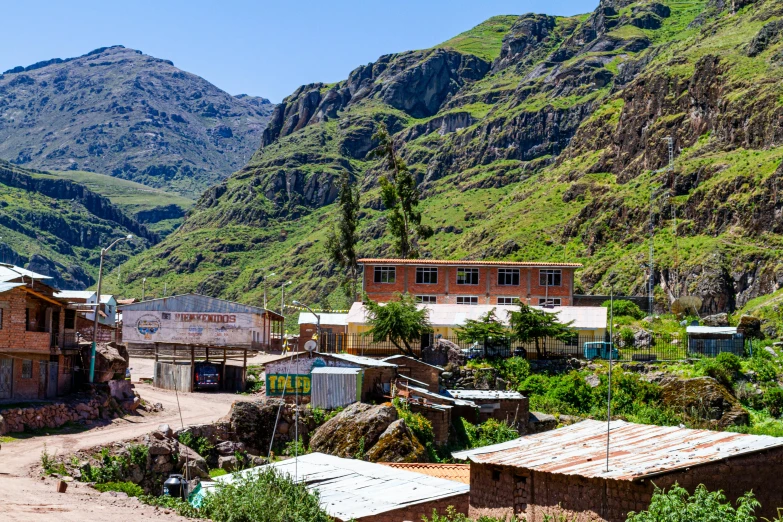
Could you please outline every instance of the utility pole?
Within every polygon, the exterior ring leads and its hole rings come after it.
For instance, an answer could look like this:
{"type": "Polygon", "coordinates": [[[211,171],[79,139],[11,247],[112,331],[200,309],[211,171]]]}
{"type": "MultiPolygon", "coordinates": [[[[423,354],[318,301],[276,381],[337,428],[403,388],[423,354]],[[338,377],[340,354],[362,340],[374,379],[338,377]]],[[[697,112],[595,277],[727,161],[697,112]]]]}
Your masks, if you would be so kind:
{"type": "Polygon", "coordinates": [[[277,275],[274,272],[269,274],[265,274],[263,277],[263,292],[264,290],[263,299],[263,305],[264,309],[267,309],[267,280],[269,277],[273,277],[277,275]]]}
{"type": "Polygon", "coordinates": [[[285,293],[285,287],[293,283],[290,279],[289,281],[285,282],[281,285],[281,310],[280,314],[285,316],[284,308],[285,310],[285,301],[284,297],[285,293]]]}
{"type": "Polygon", "coordinates": [[[145,276],[142,280],[142,299],[140,300],[144,301],[145,299],[146,282],[146,278],[145,276]]]}

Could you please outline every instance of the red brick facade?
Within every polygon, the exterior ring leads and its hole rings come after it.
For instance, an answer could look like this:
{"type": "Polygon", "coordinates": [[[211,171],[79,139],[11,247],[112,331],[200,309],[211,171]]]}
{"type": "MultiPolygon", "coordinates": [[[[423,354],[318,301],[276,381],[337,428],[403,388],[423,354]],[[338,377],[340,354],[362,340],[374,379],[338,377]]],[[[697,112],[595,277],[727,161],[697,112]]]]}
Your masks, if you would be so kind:
{"type": "MultiPolygon", "coordinates": [[[[427,364],[407,356],[393,356],[385,359],[384,360],[398,366],[397,372],[400,377],[406,376],[412,379],[424,384],[426,389],[437,394],[440,389],[439,380],[443,369],[432,365],[427,364]]],[[[410,383],[414,386],[421,386],[416,383],[410,383]]]]}
{"type": "Polygon", "coordinates": [[[548,516],[558,520],[560,515],[573,522],[624,522],[629,512],[647,509],[655,486],[667,488],[677,483],[691,492],[701,483],[711,491],[722,490],[732,503],[751,489],[763,506],[754,514],[759,517],[775,518],[778,507],[783,507],[783,490],[778,485],[783,472],[783,447],[754,454],[735,457],[639,481],[612,480],[546,473],[513,467],[471,463],[470,516],[474,518],[485,515],[503,518],[514,514],[530,522],[543,522],[548,516]]]}
{"type": "Polygon", "coordinates": [[[571,306],[573,301],[574,270],[580,265],[570,264],[542,264],[538,266],[532,263],[483,263],[472,261],[396,260],[360,260],[364,267],[363,289],[370,299],[379,302],[389,301],[398,293],[407,293],[417,296],[431,296],[437,304],[472,304],[512,304],[499,302],[502,298],[511,299],[516,298],[527,304],[534,305],[542,304],[546,299],[559,299],[560,306],[571,306]],[[417,268],[427,272],[420,277],[435,279],[432,283],[417,282],[417,268]],[[464,272],[463,268],[478,272],[463,278],[462,285],[458,280],[458,272],[464,272]],[[500,284],[502,270],[508,275],[508,284],[500,284]],[[542,279],[552,282],[549,286],[540,284],[542,279]],[[468,298],[476,297],[476,301],[464,302],[468,298]],[[376,281],[376,268],[378,268],[378,278],[383,281],[376,281]],[[541,271],[552,271],[551,277],[541,271]]]}

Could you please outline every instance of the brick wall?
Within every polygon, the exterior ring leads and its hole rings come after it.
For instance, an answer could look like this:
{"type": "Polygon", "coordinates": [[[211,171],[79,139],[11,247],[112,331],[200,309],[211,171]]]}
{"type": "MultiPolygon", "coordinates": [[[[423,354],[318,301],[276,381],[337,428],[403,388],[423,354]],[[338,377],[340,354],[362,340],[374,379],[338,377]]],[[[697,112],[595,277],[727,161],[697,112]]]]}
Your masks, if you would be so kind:
{"type": "Polygon", "coordinates": [[[374,367],[372,368],[365,368],[362,386],[362,401],[366,402],[370,399],[382,399],[383,394],[379,392],[383,384],[390,384],[396,377],[397,373],[397,369],[392,367],[374,367]]]}
{"type": "Polygon", "coordinates": [[[702,482],[711,491],[722,490],[732,503],[746,492],[752,490],[763,506],[755,514],[759,517],[774,518],[778,507],[783,507],[783,490],[777,486],[783,470],[783,447],[763,452],[700,466],[639,482],[623,481],[535,472],[529,470],[471,463],[470,517],[485,516],[504,517],[513,514],[522,515],[530,522],[543,522],[546,516],[553,517],[564,515],[567,520],[575,522],[591,522],[595,521],[624,522],[629,511],[641,511],[648,507],[654,488],[653,482],[661,488],[668,488],[676,482],[691,492],[702,482]]]}
{"type": "Polygon", "coordinates": [[[549,287],[548,293],[546,287],[540,285],[539,268],[511,267],[520,269],[520,285],[498,285],[498,270],[504,267],[474,267],[479,269],[479,283],[475,285],[469,284],[457,284],[457,266],[438,266],[437,284],[416,284],[416,266],[408,265],[369,265],[365,266],[365,291],[372,300],[383,302],[391,300],[396,293],[409,293],[413,295],[435,295],[438,304],[456,304],[456,296],[477,296],[479,304],[498,304],[498,297],[517,297],[524,301],[536,306],[546,296],[561,298],[561,305],[566,306],[572,305],[573,281],[574,268],[561,268],[561,285],[549,287]],[[396,277],[394,283],[374,283],[374,270],[375,266],[396,266],[396,277]]]}
{"type": "MultiPolygon", "coordinates": [[[[304,350],[304,345],[307,341],[311,340],[317,331],[317,324],[313,323],[304,323],[299,325],[299,335],[298,346],[300,350],[304,350]]],[[[325,335],[330,334],[328,333],[335,334],[346,333],[347,327],[343,325],[335,325],[321,324],[322,338],[322,343],[325,335]]],[[[345,342],[341,340],[336,341],[337,342],[345,342]]]]}
{"type": "Polygon", "coordinates": [[[529,413],[529,400],[526,396],[519,399],[469,399],[479,406],[479,422],[483,422],[491,418],[501,421],[505,421],[512,425],[516,422],[516,426],[526,426],[528,421],[529,413]]]}
{"type": "Polygon", "coordinates": [[[358,518],[356,522],[402,522],[407,521],[416,522],[421,521],[423,516],[432,517],[433,510],[437,510],[438,514],[445,514],[448,507],[452,506],[456,509],[457,513],[467,514],[469,506],[469,494],[464,494],[424,503],[419,504],[375,515],[358,518]]]}
{"type": "Polygon", "coordinates": [[[409,403],[410,408],[412,412],[421,414],[430,421],[433,427],[434,440],[437,445],[442,445],[448,442],[452,408],[448,407],[437,408],[421,404],[409,403]]]}
{"type": "MultiPolygon", "coordinates": [[[[398,366],[398,373],[426,384],[426,389],[438,393],[440,388],[439,383],[439,378],[442,371],[443,370],[410,358],[403,358],[401,357],[388,361],[398,366]]],[[[416,385],[414,382],[412,385],[416,385]]]]}
{"type": "Polygon", "coordinates": [[[59,324],[50,324],[50,317],[54,317],[53,311],[59,309],[56,305],[46,302],[27,293],[23,287],[18,287],[0,294],[0,308],[2,312],[2,328],[0,328],[0,351],[7,353],[22,353],[33,352],[45,354],[49,354],[50,350],[52,334],[48,332],[28,331],[27,314],[26,310],[30,307],[30,326],[40,327],[62,333],[64,326],[64,311],[60,307],[59,324]]]}
{"type": "Polygon", "coordinates": [[[49,361],[49,356],[39,354],[30,353],[26,354],[15,354],[13,365],[12,399],[35,399],[44,398],[44,395],[39,394],[39,380],[41,364],[45,364],[49,361]],[[32,361],[32,372],[30,378],[22,378],[24,362],[27,360],[32,361]]]}

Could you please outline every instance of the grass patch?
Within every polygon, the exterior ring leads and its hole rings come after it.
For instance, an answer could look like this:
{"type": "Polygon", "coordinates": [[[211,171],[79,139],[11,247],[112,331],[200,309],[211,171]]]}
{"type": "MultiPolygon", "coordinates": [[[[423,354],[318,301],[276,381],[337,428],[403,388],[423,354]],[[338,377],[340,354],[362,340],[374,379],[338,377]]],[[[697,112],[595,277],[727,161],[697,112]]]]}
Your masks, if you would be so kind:
{"type": "Polygon", "coordinates": [[[143,489],[138,485],[131,482],[107,482],[109,483],[96,484],[92,487],[101,492],[112,491],[125,493],[130,497],[140,497],[144,495],[143,489]]]}
{"type": "Polygon", "coordinates": [[[436,48],[450,48],[458,51],[475,55],[487,61],[491,61],[499,57],[503,38],[517,19],[516,14],[506,16],[496,16],[489,19],[473,28],[458,35],[436,46],[436,48]]]}

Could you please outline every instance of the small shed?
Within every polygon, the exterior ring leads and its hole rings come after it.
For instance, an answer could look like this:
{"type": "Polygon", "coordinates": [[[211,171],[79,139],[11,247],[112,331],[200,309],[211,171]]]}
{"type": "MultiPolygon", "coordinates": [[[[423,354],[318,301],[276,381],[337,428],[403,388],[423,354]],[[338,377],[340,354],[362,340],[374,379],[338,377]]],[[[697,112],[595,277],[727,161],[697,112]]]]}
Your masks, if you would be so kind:
{"type": "Polygon", "coordinates": [[[437,393],[440,389],[440,375],[445,371],[442,367],[429,364],[405,355],[394,355],[383,359],[384,362],[389,362],[398,366],[398,377],[408,377],[424,385],[429,390],[437,393]]]}
{"type": "Polygon", "coordinates": [[[319,351],[336,353],[345,350],[345,345],[348,313],[317,313],[318,317],[314,314],[310,312],[301,312],[298,319],[299,329],[299,338],[298,345],[300,350],[304,350],[304,344],[309,340],[317,333],[318,323],[318,319],[320,318],[321,337],[319,341],[319,351]]]}
{"type": "Polygon", "coordinates": [[[359,368],[329,367],[314,367],[311,372],[312,387],[311,392],[311,406],[331,410],[344,407],[361,400],[362,390],[363,370],[359,368]]]}
{"type": "Polygon", "coordinates": [[[491,418],[519,427],[523,427],[527,425],[529,414],[529,399],[518,392],[512,391],[488,390],[447,390],[444,395],[451,398],[474,403],[479,409],[479,422],[483,422],[491,418]]]}
{"type": "Polygon", "coordinates": [[[714,357],[723,352],[728,352],[740,356],[744,355],[744,335],[738,332],[736,327],[687,326],[686,330],[688,338],[688,353],[690,354],[714,357]]]}

